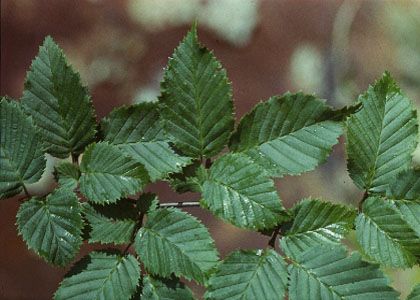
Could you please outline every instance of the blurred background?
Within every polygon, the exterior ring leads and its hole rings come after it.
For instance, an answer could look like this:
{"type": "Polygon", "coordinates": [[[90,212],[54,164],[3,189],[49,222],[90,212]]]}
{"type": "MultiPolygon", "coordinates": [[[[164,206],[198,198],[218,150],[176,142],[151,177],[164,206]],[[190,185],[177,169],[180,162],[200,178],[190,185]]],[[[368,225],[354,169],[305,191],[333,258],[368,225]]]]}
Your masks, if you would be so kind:
{"type": "MultiPolygon", "coordinates": [[[[237,119],[259,102],[272,95],[302,90],[308,93],[315,93],[337,108],[353,103],[364,90],[387,69],[397,79],[406,95],[420,108],[420,1],[294,0],[58,0],[1,0],[1,95],[7,95],[17,99],[21,97],[25,75],[45,36],[50,35],[61,45],[73,67],[79,71],[84,82],[89,87],[97,113],[98,120],[108,114],[115,106],[143,101],[154,101],[159,94],[159,85],[167,60],[194,20],[198,20],[200,40],[215,53],[226,69],[233,86],[237,119]]],[[[50,299],[67,270],[49,266],[27,249],[21,238],[17,236],[15,217],[19,204],[13,200],[5,200],[0,203],[0,299],[50,299]]],[[[327,162],[314,171],[299,177],[287,177],[277,182],[278,191],[286,207],[309,195],[332,201],[355,205],[363,197],[346,174],[344,138],[327,162]]],[[[223,257],[233,249],[265,247],[269,238],[255,233],[237,229],[213,218],[210,214],[197,208],[189,208],[190,212],[200,218],[209,228],[223,257]]],[[[415,283],[420,281],[420,268],[403,270],[385,270],[391,278],[392,284],[405,297],[415,283]]],[[[158,193],[163,202],[197,199],[195,194],[177,195],[163,182],[147,189],[158,193]]],[[[41,183],[30,187],[31,194],[44,193],[53,185],[52,178],[47,176],[41,183]]],[[[80,257],[87,253],[94,245],[83,245],[80,257]]],[[[199,286],[190,285],[198,297],[202,292],[199,286]]],[[[420,164],[420,148],[415,153],[415,163],[420,164]]],[[[355,248],[354,237],[350,236],[347,244],[355,248]]],[[[50,171],[55,161],[51,158],[49,164],[50,171]]]]}

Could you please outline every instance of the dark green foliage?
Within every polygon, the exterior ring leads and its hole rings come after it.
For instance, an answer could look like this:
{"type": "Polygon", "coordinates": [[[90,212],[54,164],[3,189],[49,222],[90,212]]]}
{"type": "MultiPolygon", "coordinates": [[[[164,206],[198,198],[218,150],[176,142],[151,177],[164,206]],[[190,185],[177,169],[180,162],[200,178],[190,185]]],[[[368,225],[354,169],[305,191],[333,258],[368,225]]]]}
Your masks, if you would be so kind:
{"type": "Polygon", "coordinates": [[[60,188],[53,192],[44,199],[32,198],[28,201],[22,204],[17,214],[17,221],[19,232],[27,244],[28,248],[32,249],[47,261],[57,265],[66,265],[74,258],[77,253],[82,242],[81,234],[83,225],[80,206],[77,196],[72,192],[65,188],[60,188]]]}
{"type": "Polygon", "coordinates": [[[39,49],[38,55],[32,63],[31,68],[27,75],[22,101],[23,106],[26,111],[31,114],[36,124],[42,130],[43,138],[47,146],[47,152],[57,157],[65,157],[71,154],[78,154],[84,151],[85,146],[92,142],[96,132],[96,126],[92,103],[86,88],[81,85],[79,74],[75,72],[67,62],[66,58],[61,50],[51,37],[47,37],[42,45],[39,49]]]}
{"type": "MultiPolygon", "coordinates": [[[[110,248],[94,251],[77,262],[63,280],[55,294],[55,299],[158,299],[189,300],[195,297],[183,281],[192,280],[206,288],[205,299],[289,299],[293,300],[316,299],[398,299],[398,292],[393,289],[378,266],[411,267],[420,263],[420,172],[413,168],[412,156],[418,137],[418,120],[410,102],[388,72],[364,93],[355,105],[334,110],[314,95],[285,93],[260,103],[234,127],[232,89],[225,71],[213,53],[199,44],[197,32],[194,26],[171,56],[164,75],[159,101],[116,108],[97,125],[90,98],[77,73],[69,66],[62,51],[50,37],[46,38],[28,73],[22,103],[3,98],[0,102],[0,199],[18,195],[23,202],[17,214],[17,228],[27,246],[48,262],[65,267],[75,259],[83,242],[103,244],[110,248]],[[326,160],[343,132],[347,133],[348,168],[351,177],[364,194],[357,209],[331,202],[323,201],[315,197],[301,200],[290,209],[284,207],[276,189],[274,178],[311,171],[326,160]],[[207,227],[185,209],[190,206],[203,208],[222,220],[240,228],[270,236],[265,249],[236,250],[221,260],[207,227]],[[67,159],[54,164],[57,187],[47,195],[32,198],[26,185],[39,181],[45,168],[44,153],[67,159]],[[196,192],[199,198],[192,202],[161,202],[157,195],[147,192],[147,184],[164,179],[177,193],[196,192]],[[353,230],[366,258],[356,252],[349,254],[341,242],[353,230]]],[[[419,285],[413,289],[408,299],[419,299],[419,285]]]]}
{"type": "Polygon", "coordinates": [[[34,125],[31,118],[25,115],[17,102],[8,100],[4,98],[0,100],[0,151],[0,199],[13,196],[21,191],[25,184],[37,182],[40,178],[45,168],[45,161],[42,149],[42,143],[37,129],[34,125]]]}

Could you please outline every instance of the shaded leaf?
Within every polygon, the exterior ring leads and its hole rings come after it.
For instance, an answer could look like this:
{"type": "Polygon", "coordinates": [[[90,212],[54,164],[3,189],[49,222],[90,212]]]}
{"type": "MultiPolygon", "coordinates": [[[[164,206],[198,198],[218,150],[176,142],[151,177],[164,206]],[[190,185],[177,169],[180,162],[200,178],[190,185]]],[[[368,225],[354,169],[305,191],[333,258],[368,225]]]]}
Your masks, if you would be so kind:
{"type": "Polygon", "coordinates": [[[84,151],[84,147],[93,141],[96,131],[96,125],[94,112],[91,100],[85,87],[81,84],[79,75],[68,64],[62,51],[49,35],[39,49],[38,56],[33,60],[30,71],[27,74],[22,100],[23,106],[27,112],[31,114],[36,124],[42,131],[44,140],[48,147],[48,153],[54,156],[62,158],[67,157],[70,153],[79,154],[84,151]]]}
{"type": "Polygon", "coordinates": [[[159,200],[156,194],[150,193],[144,193],[138,198],[136,206],[140,213],[146,214],[150,213],[154,211],[158,208],[159,204],[159,200]]]}
{"type": "Polygon", "coordinates": [[[87,203],[83,203],[83,213],[91,228],[89,240],[90,243],[99,242],[103,244],[109,243],[120,244],[130,243],[130,241],[136,226],[136,212],[134,207],[132,204],[125,201],[119,201],[118,203],[105,206],[92,205],[87,203]]]}
{"type": "Polygon", "coordinates": [[[70,189],[72,190],[76,189],[78,185],[78,181],[80,177],[80,170],[78,166],[72,163],[68,162],[63,162],[55,166],[55,175],[57,182],[58,180],[59,185],[70,189]]]}
{"type": "Polygon", "coordinates": [[[386,196],[390,198],[397,199],[402,199],[411,200],[416,199],[420,200],[420,170],[414,170],[410,169],[402,172],[397,175],[395,179],[390,182],[387,191],[386,196]]]}
{"type": "Polygon", "coordinates": [[[0,100],[0,189],[0,199],[13,196],[21,192],[24,184],[35,183],[40,179],[45,168],[45,161],[39,134],[30,117],[25,115],[17,102],[7,100],[5,97],[0,100]]]}
{"type": "Polygon", "coordinates": [[[174,277],[168,279],[162,278],[153,277],[146,275],[143,279],[143,288],[141,296],[141,300],[193,300],[194,298],[190,289],[180,282],[178,278],[174,277]]]}
{"type": "Polygon", "coordinates": [[[420,284],[417,284],[412,290],[410,294],[408,295],[407,300],[420,300],[420,284]]]}

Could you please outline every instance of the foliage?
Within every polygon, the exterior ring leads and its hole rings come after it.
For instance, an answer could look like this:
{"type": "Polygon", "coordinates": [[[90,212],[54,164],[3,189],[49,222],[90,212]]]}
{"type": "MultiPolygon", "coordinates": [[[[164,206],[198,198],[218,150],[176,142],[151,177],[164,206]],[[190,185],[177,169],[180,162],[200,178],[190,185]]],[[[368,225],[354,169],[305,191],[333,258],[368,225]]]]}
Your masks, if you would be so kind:
{"type": "MultiPolygon", "coordinates": [[[[412,167],[412,155],[418,140],[418,121],[411,103],[387,72],[361,96],[354,106],[335,110],[313,95],[287,93],[261,102],[235,126],[231,85],[223,68],[212,52],[200,45],[195,25],[170,59],[164,75],[159,101],[117,108],[97,124],[90,98],[78,75],[67,62],[63,52],[50,36],[46,38],[27,75],[23,96],[20,102],[5,98],[0,101],[0,198],[10,198],[24,192],[17,216],[18,231],[29,248],[53,265],[66,266],[75,259],[83,242],[96,243],[99,248],[75,263],[58,288],[54,299],[194,299],[194,295],[182,280],[193,280],[207,288],[204,297],[208,299],[344,299],[397,299],[399,293],[391,287],[380,266],[407,268],[420,263],[420,172],[412,167]],[[290,209],[285,208],[276,190],[274,178],[300,174],[312,170],[325,161],[345,132],[349,173],[355,184],[365,193],[357,208],[313,198],[302,199],[290,209]],[[238,227],[271,236],[266,249],[235,250],[221,260],[209,231],[201,221],[182,209],[189,206],[200,206],[222,220],[238,227]],[[52,193],[38,197],[29,195],[27,185],[39,181],[45,169],[45,153],[61,158],[72,158],[56,163],[54,174],[58,184],[52,193]],[[148,183],[164,180],[178,193],[195,192],[201,195],[199,202],[162,203],[156,195],[143,192],[148,183]],[[354,230],[363,253],[354,252],[349,254],[341,240],[354,230]],[[126,245],[122,252],[112,245],[126,245]]],[[[408,299],[419,298],[418,285],[408,299]]]]}

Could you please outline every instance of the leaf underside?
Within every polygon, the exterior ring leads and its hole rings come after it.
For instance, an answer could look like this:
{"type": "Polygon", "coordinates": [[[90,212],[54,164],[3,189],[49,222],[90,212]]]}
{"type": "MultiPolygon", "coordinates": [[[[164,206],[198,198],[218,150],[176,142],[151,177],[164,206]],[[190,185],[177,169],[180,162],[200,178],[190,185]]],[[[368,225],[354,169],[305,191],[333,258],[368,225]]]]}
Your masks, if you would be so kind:
{"type": "Polygon", "coordinates": [[[24,184],[35,183],[40,179],[45,168],[45,160],[39,135],[30,117],[25,115],[16,101],[10,101],[5,98],[0,100],[0,171],[0,199],[11,197],[21,192],[24,184]]]}
{"type": "Polygon", "coordinates": [[[207,273],[216,263],[218,259],[218,254],[213,241],[208,232],[207,228],[203,225],[194,217],[178,209],[173,208],[171,209],[159,209],[148,215],[148,219],[146,223],[139,231],[136,237],[135,244],[135,248],[143,264],[150,274],[156,275],[164,277],[170,277],[172,273],[176,276],[183,276],[188,279],[193,279],[200,283],[204,282],[207,273]]]}
{"type": "Polygon", "coordinates": [[[23,96],[21,101],[24,108],[27,112],[31,114],[36,124],[41,130],[43,134],[43,138],[51,155],[62,158],[67,157],[70,153],[75,154],[79,154],[83,151],[85,146],[92,142],[96,132],[96,123],[92,103],[86,88],[81,84],[79,75],[67,64],[66,58],[62,51],[51,37],[47,37],[39,50],[38,56],[33,61],[30,70],[27,74],[23,96]]]}
{"type": "Polygon", "coordinates": [[[347,137],[348,169],[351,177],[358,187],[376,193],[385,193],[388,188],[388,184],[392,182],[397,174],[409,168],[412,160],[411,156],[415,149],[418,129],[416,113],[411,104],[409,99],[405,97],[389,74],[385,73],[383,77],[374,85],[369,87],[368,91],[359,97],[364,107],[349,118],[347,124],[347,137]]]}

